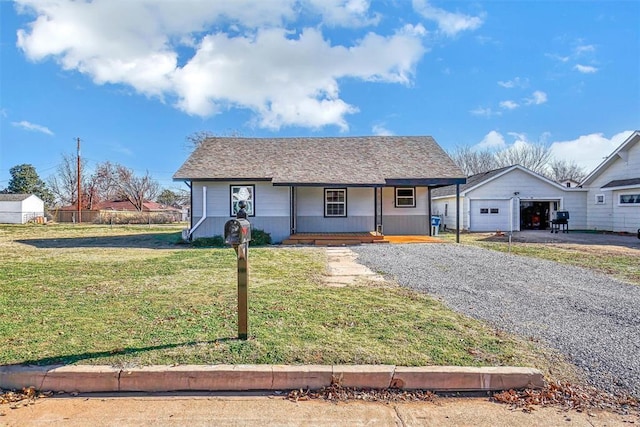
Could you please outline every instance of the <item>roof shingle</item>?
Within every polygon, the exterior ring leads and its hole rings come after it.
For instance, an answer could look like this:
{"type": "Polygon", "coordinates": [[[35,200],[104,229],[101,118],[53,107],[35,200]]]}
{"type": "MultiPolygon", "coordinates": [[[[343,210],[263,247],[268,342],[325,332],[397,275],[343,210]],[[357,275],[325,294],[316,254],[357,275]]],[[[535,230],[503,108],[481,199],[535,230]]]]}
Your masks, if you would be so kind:
{"type": "Polygon", "coordinates": [[[415,137],[401,136],[371,136],[367,137],[294,138],[209,138],[200,145],[173,176],[174,180],[271,180],[273,184],[285,185],[289,184],[310,185],[316,184],[357,185],[384,185],[389,180],[412,180],[426,184],[443,180],[457,180],[464,179],[463,173],[432,137],[424,136],[415,137]]]}

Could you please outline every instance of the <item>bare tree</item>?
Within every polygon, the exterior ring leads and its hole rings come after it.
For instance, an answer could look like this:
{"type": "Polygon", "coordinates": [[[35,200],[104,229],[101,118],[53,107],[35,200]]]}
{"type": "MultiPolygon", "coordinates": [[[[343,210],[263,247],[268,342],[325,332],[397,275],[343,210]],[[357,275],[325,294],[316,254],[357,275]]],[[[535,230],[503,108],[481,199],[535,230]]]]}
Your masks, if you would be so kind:
{"type": "Polygon", "coordinates": [[[217,134],[213,132],[204,130],[205,131],[197,131],[191,134],[186,137],[186,148],[192,151],[199,147],[202,143],[208,139],[212,138],[221,137],[239,137],[243,135],[237,130],[232,130],[221,134],[217,134]]]}
{"type": "Polygon", "coordinates": [[[527,143],[514,145],[504,150],[497,152],[495,155],[497,167],[506,167],[514,165],[520,165],[530,170],[543,175],[546,171],[547,165],[551,158],[551,151],[548,145],[541,143],[527,143]]]}
{"type": "MultiPolygon", "coordinates": [[[[77,158],[70,154],[63,154],[61,162],[58,166],[55,175],[51,175],[48,179],[48,185],[56,200],[56,203],[60,205],[68,205],[75,204],[78,198],[77,191],[78,187],[77,182],[78,177],[77,170],[77,158]]],[[[85,187],[87,179],[84,171],[87,171],[85,159],[81,159],[81,187],[85,187]]],[[[84,197],[81,205],[86,205],[84,197]]]]}
{"type": "Polygon", "coordinates": [[[143,204],[147,201],[155,199],[159,193],[160,189],[159,183],[152,178],[147,170],[144,176],[136,176],[132,170],[118,164],[116,167],[118,182],[118,187],[120,195],[134,205],[138,211],[143,211],[143,204]]]}
{"type": "Polygon", "coordinates": [[[489,171],[494,169],[497,167],[495,154],[487,150],[483,151],[474,151],[468,146],[459,146],[447,153],[452,159],[463,171],[468,176],[489,171]]]}
{"type": "Polygon", "coordinates": [[[118,183],[118,179],[117,168],[120,167],[107,161],[97,165],[94,173],[88,178],[85,190],[88,208],[91,209],[100,202],[114,200],[120,198],[121,192],[118,183]]]}
{"type": "Polygon", "coordinates": [[[587,174],[585,169],[574,162],[576,161],[570,161],[554,159],[548,163],[548,172],[546,176],[555,181],[572,180],[576,182],[580,182],[585,178],[587,174]]]}

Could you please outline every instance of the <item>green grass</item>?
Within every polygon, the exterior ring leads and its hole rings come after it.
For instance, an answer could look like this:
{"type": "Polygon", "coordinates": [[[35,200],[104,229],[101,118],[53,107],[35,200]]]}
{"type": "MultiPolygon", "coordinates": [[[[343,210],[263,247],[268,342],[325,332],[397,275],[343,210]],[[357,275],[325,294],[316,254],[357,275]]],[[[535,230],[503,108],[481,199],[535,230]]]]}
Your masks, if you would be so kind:
{"type": "MultiPolygon", "coordinates": [[[[522,243],[513,241],[509,248],[507,236],[497,237],[487,233],[465,233],[460,235],[462,244],[479,246],[488,249],[520,255],[544,259],[589,269],[610,275],[624,281],[635,284],[640,286],[640,263],[638,259],[639,254],[637,250],[603,245],[592,246],[588,245],[563,243],[522,243]]],[[[445,233],[438,236],[448,241],[455,242],[455,233],[445,233]]]]}
{"type": "Polygon", "coordinates": [[[250,253],[249,313],[249,340],[236,340],[236,259],[233,249],[206,249],[177,244],[181,230],[176,227],[53,226],[0,226],[0,364],[40,364],[63,363],[116,365],[249,363],[268,364],[354,364],[441,365],[534,365],[545,369],[546,354],[530,343],[491,329],[479,322],[457,314],[430,297],[397,286],[369,283],[346,287],[327,287],[322,280],[326,267],[325,251],[313,248],[251,248],[250,253]]]}

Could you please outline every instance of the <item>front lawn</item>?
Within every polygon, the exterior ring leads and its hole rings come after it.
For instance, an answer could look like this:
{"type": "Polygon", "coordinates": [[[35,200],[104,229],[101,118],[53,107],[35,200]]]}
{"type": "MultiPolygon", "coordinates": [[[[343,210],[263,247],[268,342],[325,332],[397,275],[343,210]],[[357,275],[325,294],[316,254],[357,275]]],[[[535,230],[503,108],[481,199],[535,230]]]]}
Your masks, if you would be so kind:
{"type": "Polygon", "coordinates": [[[322,283],[326,262],[324,249],[267,247],[250,249],[249,341],[236,340],[236,259],[233,249],[209,249],[178,245],[180,231],[178,227],[38,226],[0,226],[0,364],[49,364],[54,363],[109,364],[120,366],[159,364],[379,364],[416,365],[535,365],[548,372],[547,354],[530,343],[505,334],[449,310],[433,298],[390,284],[365,283],[357,286],[329,287],[322,283]]]}

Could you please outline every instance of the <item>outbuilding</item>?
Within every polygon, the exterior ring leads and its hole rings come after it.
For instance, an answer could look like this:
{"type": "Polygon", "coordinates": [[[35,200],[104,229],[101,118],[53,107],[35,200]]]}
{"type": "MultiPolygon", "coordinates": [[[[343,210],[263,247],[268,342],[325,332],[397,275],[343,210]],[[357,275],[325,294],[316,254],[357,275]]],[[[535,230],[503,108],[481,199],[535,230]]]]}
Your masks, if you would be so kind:
{"type": "Polygon", "coordinates": [[[31,194],[0,194],[0,223],[9,224],[23,224],[38,218],[44,218],[44,203],[38,196],[31,194]]]}
{"type": "MultiPolygon", "coordinates": [[[[463,230],[475,232],[514,231],[529,230],[542,230],[549,229],[557,211],[568,211],[570,216],[570,229],[585,229],[587,224],[585,207],[587,190],[582,188],[573,188],[560,184],[519,165],[514,165],[467,177],[467,182],[460,187],[460,205],[463,230]]],[[[457,214],[456,191],[454,185],[435,189],[433,193],[433,214],[441,217],[441,224],[447,228],[455,228],[455,219],[457,214]]]]}

